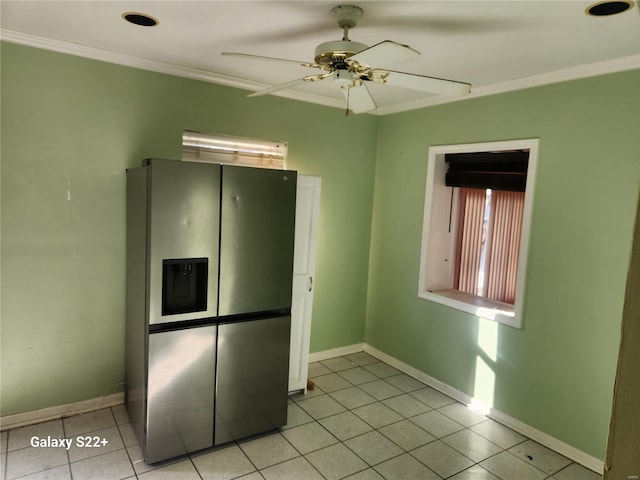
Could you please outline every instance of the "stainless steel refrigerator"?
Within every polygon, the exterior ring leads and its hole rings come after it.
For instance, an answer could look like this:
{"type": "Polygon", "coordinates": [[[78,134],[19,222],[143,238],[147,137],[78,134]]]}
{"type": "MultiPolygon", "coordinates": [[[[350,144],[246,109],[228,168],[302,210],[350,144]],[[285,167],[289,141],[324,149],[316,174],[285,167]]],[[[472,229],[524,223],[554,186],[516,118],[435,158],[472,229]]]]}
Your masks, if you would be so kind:
{"type": "Polygon", "coordinates": [[[127,274],[126,407],[148,463],[153,463],[277,428],[286,424],[296,183],[296,172],[178,161],[149,159],[140,167],[127,170],[127,274]]]}

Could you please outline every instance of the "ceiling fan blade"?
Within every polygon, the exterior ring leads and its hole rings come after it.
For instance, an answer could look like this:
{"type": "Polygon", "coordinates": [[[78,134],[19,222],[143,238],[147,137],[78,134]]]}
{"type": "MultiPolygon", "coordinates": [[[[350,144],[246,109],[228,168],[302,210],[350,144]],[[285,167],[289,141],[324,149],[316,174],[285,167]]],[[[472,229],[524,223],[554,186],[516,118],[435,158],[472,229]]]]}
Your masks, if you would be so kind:
{"type": "Polygon", "coordinates": [[[410,59],[420,55],[418,51],[408,46],[389,40],[385,40],[358,53],[350,57],[346,61],[347,65],[356,62],[368,66],[382,66],[410,59]]]}
{"type": "MultiPolygon", "coordinates": [[[[468,94],[471,89],[471,84],[467,83],[433,77],[419,75],[387,70],[389,74],[384,82],[386,84],[399,87],[431,93],[449,96],[462,96],[468,94]]],[[[375,73],[376,69],[371,71],[375,73]]]]}
{"type": "Polygon", "coordinates": [[[265,95],[273,93],[282,90],[294,87],[301,84],[305,82],[305,78],[301,78],[286,83],[273,86],[247,95],[247,97],[253,97],[265,95]]]}
{"type": "Polygon", "coordinates": [[[294,87],[306,82],[314,82],[322,80],[330,77],[334,75],[334,71],[322,74],[316,75],[312,75],[308,76],[285,83],[273,86],[247,95],[247,97],[253,97],[260,96],[273,93],[278,91],[283,90],[294,87]]]}
{"type": "Polygon", "coordinates": [[[255,45],[261,45],[278,42],[294,42],[310,38],[315,36],[331,35],[337,31],[335,24],[328,23],[319,25],[310,25],[306,24],[293,27],[282,28],[282,26],[275,26],[276,30],[271,32],[264,32],[260,33],[254,32],[248,35],[243,35],[242,40],[250,42],[255,45]]]}
{"type": "Polygon", "coordinates": [[[263,56],[242,53],[232,52],[223,52],[220,54],[227,56],[232,56],[250,59],[264,60],[269,61],[274,61],[283,63],[296,64],[304,67],[319,68],[324,68],[323,66],[313,63],[294,60],[263,56]]]}
{"type": "Polygon", "coordinates": [[[344,89],[341,88],[344,96],[347,101],[347,108],[355,113],[364,113],[373,110],[377,107],[371,95],[365,85],[362,85],[344,89]]]}
{"type": "MultiPolygon", "coordinates": [[[[398,27],[404,30],[413,30],[421,33],[436,34],[477,34],[511,30],[523,27],[527,22],[523,19],[516,19],[512,17],[508,19],[499,19],[491,15],[481,17],[477,15],[469,16],[463,14],[457,15],[438,15],[433,11],[429,13],[425,11],[421,17],[407,13],[400,15],[394,15],[383,11],[382,8],[399,10],[398,3],[386,5],[381,3],[379,12],[373,13],[370,6],[366,7],[370,14],[367,17],[367,26],[374,28],[383,28],[398,27]]],[[[412,8],[409,3],[408,9],[412,8]]]]}

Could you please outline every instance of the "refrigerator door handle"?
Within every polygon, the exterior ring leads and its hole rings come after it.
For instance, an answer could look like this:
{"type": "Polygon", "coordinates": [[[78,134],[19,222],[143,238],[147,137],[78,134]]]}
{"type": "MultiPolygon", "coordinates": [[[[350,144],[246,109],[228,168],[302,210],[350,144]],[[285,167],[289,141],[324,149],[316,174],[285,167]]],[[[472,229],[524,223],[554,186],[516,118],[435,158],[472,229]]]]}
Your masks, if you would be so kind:
{"type": "Polygon", "coordinates": [[[310,275],[308,279],[308,292],[311,292],[313,287],[313,279],[310,275]]]}

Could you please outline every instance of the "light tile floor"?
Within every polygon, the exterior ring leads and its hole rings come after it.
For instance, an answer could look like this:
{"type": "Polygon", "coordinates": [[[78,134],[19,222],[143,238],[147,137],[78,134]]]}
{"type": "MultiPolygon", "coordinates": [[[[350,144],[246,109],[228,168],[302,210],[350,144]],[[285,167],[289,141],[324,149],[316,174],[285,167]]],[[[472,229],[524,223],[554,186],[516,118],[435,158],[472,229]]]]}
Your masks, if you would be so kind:
{"type": "Polygon", "coordinates": [[[158,465],[148,465],[142,461],[140,449],[123,406],[116,407],[2,432],[0,456],[0,480],[114,480],[129,479],[152,480],[414,480],[450,479],[455,480],[598,480],[600,476],[560,455],[491,420],[365,353],[357,353],[310,364],[309,372],[317,387],[306,395],[298,394],[290,398],[287,426],[277,432],[197,453],[158,465]],[[89,435],[107,439],[108,445],[92,448],[35,448],[29,445],[31,437],[72,438],[89,435]]]}

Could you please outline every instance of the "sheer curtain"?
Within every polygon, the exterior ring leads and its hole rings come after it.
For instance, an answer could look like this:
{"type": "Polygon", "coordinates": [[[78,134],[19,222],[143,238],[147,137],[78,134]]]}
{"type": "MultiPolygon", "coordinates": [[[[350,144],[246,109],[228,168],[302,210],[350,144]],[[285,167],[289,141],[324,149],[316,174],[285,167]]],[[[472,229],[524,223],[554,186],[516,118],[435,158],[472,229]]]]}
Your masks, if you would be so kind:
{"type": "Polygon", "coordinates": [[[485,278],[483,290],[483,297],[496,300],[511,304],[515,304],[516,282],[524,203],[524,192],[517,192],[493,190],[491,198],[491,205],[487,239],[487,250],[486,255],[485,278]]]}

